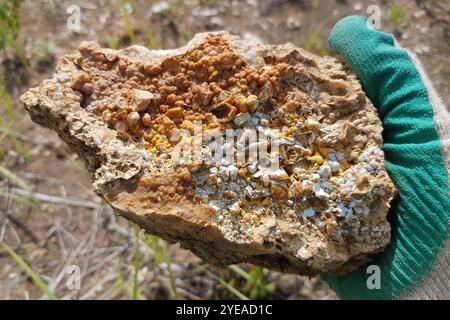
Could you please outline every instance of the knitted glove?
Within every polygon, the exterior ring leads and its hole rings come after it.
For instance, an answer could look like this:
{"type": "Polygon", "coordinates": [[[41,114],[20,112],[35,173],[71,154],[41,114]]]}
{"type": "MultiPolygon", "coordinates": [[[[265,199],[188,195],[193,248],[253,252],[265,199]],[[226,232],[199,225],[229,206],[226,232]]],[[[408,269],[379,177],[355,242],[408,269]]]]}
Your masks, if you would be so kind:
{"type": "Polygon", "coordinates": [[[392,227],[392,240],[388,248],[371,263],[380,266],[381,282],[381,289],[369,289],[367,285],[368,274],[365,267],[341,277],[323,276],[323,278],[342,299],[450,298],[449,239],[448,224],[450,217],[449,185],[446,154],[443,148],[444,137],[435,121],[439,113],[441,128],[444,118],[448,129],[449,120],[448,112],[435,94],[433,88],[425,86],[428,80],[417,68],[408,52],[396,46],[395,41],[391,35],[373,30],[362,17],[350,16],[337,23],[329,36],[329,44],[332,50],[346,61],[357,75],[368,97],[378,110],[383,123],[385,166],[399,193],[398,198],[392,204],[389,216],[392,227]]]}

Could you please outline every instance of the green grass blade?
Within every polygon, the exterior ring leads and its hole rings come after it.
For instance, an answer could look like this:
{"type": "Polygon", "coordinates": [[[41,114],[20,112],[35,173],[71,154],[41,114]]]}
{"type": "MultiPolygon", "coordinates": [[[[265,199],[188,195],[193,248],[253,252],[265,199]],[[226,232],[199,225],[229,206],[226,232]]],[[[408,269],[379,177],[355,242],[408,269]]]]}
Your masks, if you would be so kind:
{"type": "Polygon", "coordinates": [[[29,159],[30,158],[29,154],[24,145],[19,139],[13,136],[11,136],[11,138],[17,150],[25,159],[29,159]]]}
{"type": "Polygon", "coordinates": [[[173,272],[169,251],[169,247],[166,241],[156,236],[148,234],[143,242],[151,249],[153,253],[154,267],[156,269],[161,270],[160,265],[162,262],[166,262],[169,278],[170,284],[174,298],[179,300],[181,297],[178,291],[176,282],[176,278],[173,272]]]}
{"type": "Polygon", "coordinates": [[[121,268],[121,258],[119,255],[118,262],[117,280],[116,283],[116,297],[121,297],[125,289],[125,284],[123,274],[123,272],[121,268]]]}
{"type": "Polygon", "coordinates": [[[206,272],[210,274],[226,289],[236,296],[238,299],[243,300],[250,300],[250,299],[223,279],[207,269],[203,266],[199,266],[199,268],[206,272]]]}
{"type": "Polygon", "coordinates": [[[140,260],[141,260],[139,247],[140,243],[140,228],[136,227],[135,231],[136,241],[135,247],[134,264],[133,284],[132,291],[132,297],[133,301],[138,299],[139,291],[138,274],[140,267],[140,260]]]}
{"type": "Polygon", "coordinates": [[[17,150],[25,159],[29,159],[29,155],[25,147],[21,141],[17,138],[11,130],[11,123],[8,123],[0,114],[0,132],[1,132],[8,137],[9,137],[14,144],[17,150]]]}
{"type": "Polygon", "coordinates": [[[123,12],[128,35],[130,39],[130,44],[133,45],[136,43],[135,34],[133,26],[131,23],[129,14],[128,10],[127,5],[130,5],[127,1],[121,0],[120,3],[121,8],[123,12]]]}
{"type": "Polygon", "coordinates": [[[176,278],[175,278],[171,264],[171,261],[169,253],[168,246],[166,241],[164,241],[163,246],[164,250],[164,254],[168,270],[169,276],[170,285],[174,295],[175,299],[180,299],[180,296],[177,289],[176,278]]]}
{"type": "Polygon", "coordinates": [[[51,13],[52,17],[56,18],[57,14],[56,7],[54,0],[46,0],[46,5],[50,13],[51,13]]]}
{"type": "Polygon", "coordinates": [[[29,185],[21,178],[8,169],[2,166],[0,166],[0,176],[2,176],[13,183],[14,183],[23,189],[28,190],[29,190],[29,185]]]}
{"type": "MultiPolygon", "coordinates": [[[[129,285],[125,284],[125,288],[130,295],[133,295],[134,291],[133,293],[133,287],[132,289],[129,285]]],[[[134,300],[146,300],[146,298],[138,292],[136,296],[136,299],[134,300]]]]}
{"type": "Polygon", "coordinates": [[[2,242],[2,246],[4,249],[28,276],[39,289],[47,296],[49,300],[58,300],[57,296],[52,292],[41,278],[36,272],[34,272],[32,268],[11,248],[6,244],[2,242]]]}
{"type": "Polygon", "coordinates": [[[250,279],[250,275],[245,271],[236,265],[230,265],[228,268],[237,274],[243,277],[244,279],[248,280],[250,279]]]}
{"type": "Polygon", "coordinates": [[[149,29],[147,32],[146,32],[150,47],[153,49],[160,49],[160,47],[155,38],[153,34],[149,29]]]}
{"type": "Polygon", "coordinates": [[[2,72],[0,72],[0,98],[8,114],[11,119],[15,120],[17,117],[12,100],[7,91],[5,86],[4,77],[2,72]]]}
{"type": "Polygon", "coordinates": [[[40,208],[39,207],[39,204],[35,199],[31,198],[23,197],[23,196],[8,192],[3,192],[5,191],[0,190],[0,197],[9,198],[10,198],[18,203],[20,203],[33,208],[36,209],[40,208]]]}
{"type": "Polygon", "coordinates": [[[393,5],[390,9],[390,14],[388,18],[390,26],[392,29],[398,28],[401,23],[405,19],[406,15],[406,10],[403,6],[399,5],[393,5]]]}
{"type": "Polygon", "coordinates": [[[107,41],[108,48],[110,48],[116,50],[119,48],[121,40],[121,38],[117,36],[112,36],[114,37],[110,37],[107,41]]]}

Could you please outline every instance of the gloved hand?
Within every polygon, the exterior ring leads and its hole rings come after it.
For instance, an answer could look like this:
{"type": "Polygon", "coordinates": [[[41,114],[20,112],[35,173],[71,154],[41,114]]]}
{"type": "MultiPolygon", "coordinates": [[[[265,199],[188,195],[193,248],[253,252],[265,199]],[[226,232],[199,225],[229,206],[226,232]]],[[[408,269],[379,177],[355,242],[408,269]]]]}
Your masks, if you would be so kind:
{"type": "Polygon", "coordinates": [[[448,112],[435,94],[433,89],[425,85],[427,79],[419,72],[410,55],[403,49],[397,47],[392,36],[375,30],[368,26],[364,17],[350,16],[337,23],[329,36],[329,44],[333,52],[341,56],[352,68],[358,77],[368,97],[378,110],[383,123],[385,166],[399,193],[397,200],[393,203],[389,214],[392,227],[392,241],[388,248],[371,263],[379,266],[381,273],[381,288],[370,290],[367,285],[368,274],[365,267],[342,277],[323,276],[322,277],[342,299],[450,298],[450,244],[448,231],[450,215],[449,184],[447,166],[448,158],[443,151],[443,135],[433,117],[437,111],[450,124],[448,112]]]}

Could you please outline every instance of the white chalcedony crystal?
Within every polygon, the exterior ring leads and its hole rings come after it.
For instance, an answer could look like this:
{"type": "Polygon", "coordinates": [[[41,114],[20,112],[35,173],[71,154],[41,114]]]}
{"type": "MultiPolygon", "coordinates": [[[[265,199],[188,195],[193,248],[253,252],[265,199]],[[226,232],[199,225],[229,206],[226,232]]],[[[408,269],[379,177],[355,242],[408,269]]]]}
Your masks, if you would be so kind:
{"type": "Polygon", "coordinates": [[[284,169],[276,169],[270,173],[270,176],[276,180],[284,180],[289,178],[289,176],[284,169]]]}
{"type": "Polygon", "coordinates": [[[148,106],[150,102],[153,97],[153,94],[151,93],[152,92],[135,89],[134,99],[135,99],[136,106],[138,111],[145,111],[148,106]]]}
{"type": "Polygon", "coordinates": [[[320,184],[316,184],[314,185],[314,189],[315,195],[319,198],[324,199],[328,199],[329,195],[322,187],[320,184]]]}
{"type": "Polygon", "coordinates": [[[321,177],[325,179],[328,179],[330,177],[331,173],[331,169],[329,165],[323,165],[319,168],[318,172],[321,177]]]}
{"type": "Polygon", "coordinates": [[[238,171],[237,167],[236,167],[233,165],[229,165],[227,168],[229,177],[231,178],[229,179],[235,180],[238,176],[238,171]]]}
{"type": "Polygon", "coordinates": [[[305,247],[301,247],[297,252],[297,255],[300,259],[305,260],[306,260],[312,257],[312,252],[305,247]]]}
{"type": "Polygon", "coordinates": [[[306,218],[311,217],[315,215],[315,210],[313,208],[309,208],[305,210],[304,210],[302,214],[302,218],[304,219],[308,219],[306,218]]]}
{"type": "Polygon", "coordinates": [[[235,214],[241,213],[240,212],[240,206],[239,202],[234,202],[229,208],[230,213],[235,214]]]}

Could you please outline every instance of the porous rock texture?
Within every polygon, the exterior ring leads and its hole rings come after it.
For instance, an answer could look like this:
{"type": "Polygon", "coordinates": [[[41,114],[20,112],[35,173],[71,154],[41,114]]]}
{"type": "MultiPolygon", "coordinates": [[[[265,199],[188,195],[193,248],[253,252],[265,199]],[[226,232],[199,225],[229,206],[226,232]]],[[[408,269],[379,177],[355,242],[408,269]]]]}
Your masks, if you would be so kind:
{"type": "Polygon", "coordinates": [[[90,42],[82,43],[77,51],[60,59],[52,78],[44,81],[39,87],[28,90],[21,98],[33,120],[56,131],[64,141],[83,158],[92,177],[94,190],[122,215],[138,224],[147,231],[191,250],[206,261],[219,266],[240,262],[249,262],[285,272],[312,275],[320,273],[341,274],[354,270],[388,245],[390,238],[390,226],[386,218],[395,190],[384,168],[380,119],[353,73],[336,58],[316,56],[290,44],[272,46],[250,43],[224,32],[198,34],[184,47],[174,50],[151,50],[137,45],[121,50],[103,49],[90,42]],[[171,155],[180,143],[199,147],[201,158],[196,161],[175,162],[171,155]],[[243,161],[216,159],[213,155],[238,149],[248,152],[243,161]],[[266,159],[252,158],[259,145],[267,147],[266,159]],[[246,145],[245,135],[253,130],[262,134],[246,145]],[[235,129],[233,139],[227,140],[226,129],[235,129]],[[276,157],[279,161],[279,167],[268,166],[276,157]],[[216,140],[201,140],[213,132],[216,140]],[[182,131],[191,135],[173,134],[182,131]]]}

